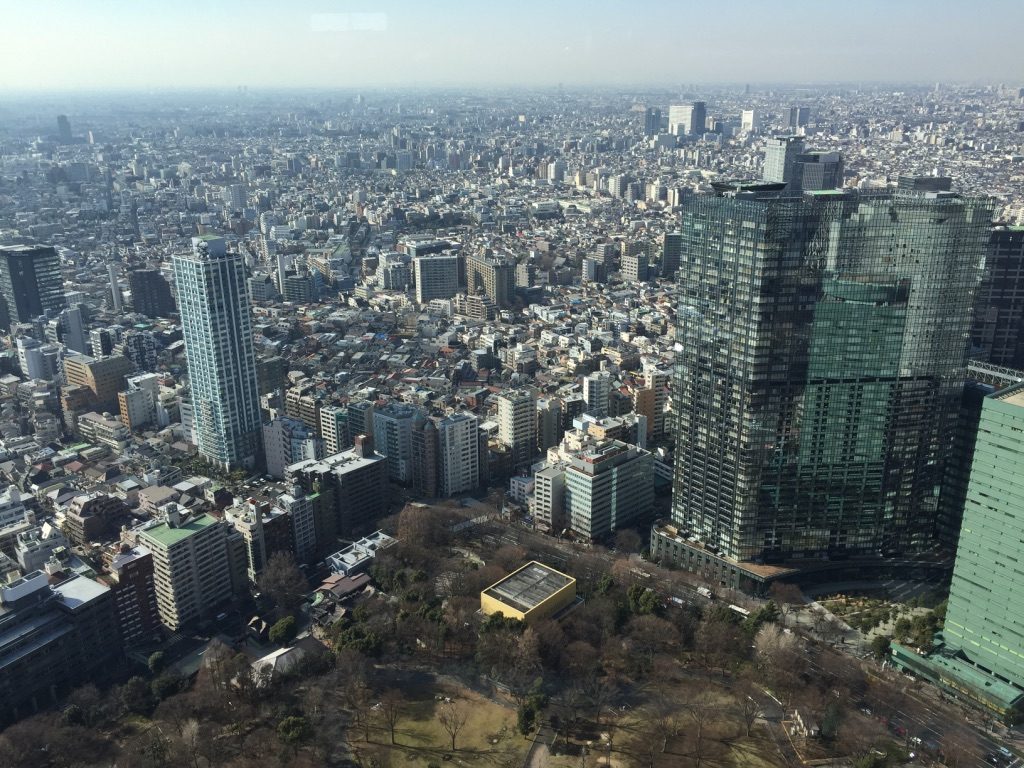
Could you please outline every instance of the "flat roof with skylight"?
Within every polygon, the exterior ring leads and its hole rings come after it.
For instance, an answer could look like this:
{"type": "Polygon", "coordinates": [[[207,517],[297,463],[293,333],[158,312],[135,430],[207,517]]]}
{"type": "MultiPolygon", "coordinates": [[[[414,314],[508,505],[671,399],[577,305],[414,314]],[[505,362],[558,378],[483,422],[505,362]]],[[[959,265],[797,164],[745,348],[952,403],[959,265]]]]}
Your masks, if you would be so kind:
{"type": "Polygon", "coordinates": [[[576,598],[576,580],[539,562],[528,563],[488,588],[481,593],[481,611],[488,615],[499,612],[508,617],[519,619],[528,623],[549,617],[572,604],[576,598]]]}

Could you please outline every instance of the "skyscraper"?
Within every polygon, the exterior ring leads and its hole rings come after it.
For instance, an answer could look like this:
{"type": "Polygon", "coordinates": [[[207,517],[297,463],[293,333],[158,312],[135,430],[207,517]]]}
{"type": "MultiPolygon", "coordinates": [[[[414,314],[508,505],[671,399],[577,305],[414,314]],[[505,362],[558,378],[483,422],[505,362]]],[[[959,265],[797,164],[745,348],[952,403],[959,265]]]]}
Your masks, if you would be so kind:
{"type": "Polygon", "coordinates": [[[1020,631],[1024,610],[1019,597],[1024,589],[1024,574],[1019,569],[1020,546],[1024,533],[1024,517],[1020,515],[1024,489],[1024,437],[1024,387],[1018,385],[988,396],[983,404],[949,599],[943,635],[946,645],[956,649],[974,664],[1012,683],[1024,692],[1024,638],[1020,631]]]}
{"type": "Polygon", "coordinates": [[[702,101],[696,101],[686,105],[673,105],[669,107],[669,133],[675,135],[695,135],[700,136],[705,131],[706,117],[706,104],[702,101]]]}
{"type": "Polygon", "coordinates": [[[984,278],[978,296],[974,326],[972,330],[973,357],[998,365],[1020,369],[1024,366],[1024,228],[1001,225],[993,228],[986,257],[984,278]]]}
{"type": "Polygon", "coordinates": [[[645,110],[644,117],[644,135],[649,136],[655,135],[660,132],[661,124],[661,110],[653,107],[649,107],[645,110]]]}
{"type": "Polygon", "coordinates": [[[61,143],[71,143],[72,139],[72,133],[70,123],[68,117],[65,115],[59,115],[57,119],[58,137],[61,143]]]}
{"type": "Polygon", "coordinates": [[[841,186],[843,181],[843,168],[842,157],[839,152],[808,152],[804,150],[804,141],[802,136],[785,136],[769,139],[766,144],[763,178],[766,182],[786,184],[788,190],[793,192],[834,189],[841,186]]]}
{"type": "Polygon", "coordinates": [[[194,408],[195,427],[200,454],[215,465],[228,468],[253,466],[258,455],[261,423],[249,302],[246,290],[244,266],[241,255],[227,251],[223,238],[208,235],[192,239],[193,247],[191,254],[176,255],[173,260],[194,408]]]}
{"type": "Polygon", "coordinates": [[[129,272],[129,285],[132,297],[132,303],[135,311],[148,317],[167,317],[176,311],[174,300],[171,294],[169,285],[159,270],[153,269],[140,269],[129,272]]]}
{"type": "Polygon", "coordinates": [[[920,550],[934,542],[939,487],[954,434],[966,366],[966,336],[991,214],[990,203],[943,191],[934,180],[905,179],[896,192],[818,192],[797,197],[763,186],[717,185],[717,194],[687,200],[681,216],[686,259],[680,270],[677,368],[673,383],[676,447],[673,505],[674,534],[654,531],[652,553],[688,566],[714,560],[719,574],[738,584],[737,563],[842,554],[870,556],[920,550]]]}
{"type": "Polygon", "coordinates": [[[804,151],[804,141],[803,136],[795,136],[772,137],[766,141],[764,165],[762,176],[764,181],[774,183],[788,183],[792,180],[794,167],[798,156],[804,151]]]}
{"type": "Polygon", "coordinates": [[[12,323],[25,322],[35,319],[42,315],[58,311],[64,306],[63,283],[59,257],[53,247],[38,245],[12,245],[0,247],[0,327],[9,332],[12,323]]]}
{"type": "Polygon", "coordinates": [[[682,243],[682,235],[677,232],[666,233],[663,235],[662,246],[661,277],[672,280],[675,276],[680,264],[682,243]]]}
{"type": "Polygon", "coordinates": [[[893,643],[892,654],[895,665],[928,679],[955,695],[969,698],[1009,720],[1018,718],[1024,704],[1024,637],[1020,629],[1024,616],[1020,595],[1024,589],[1024,574],[1019,567],[1020,549],[1024,533],[1024,517],[1020,516],[1024,494],[1024,386],[1017,384],[983,398],[959,541],[944,626],[935,647],[925,656],[907,646],[893,643]]]}
{"type": "Polygon", "coordinates": [[[797,106],[792,106],[789,110],[788,127],[793,130],[807,125],[810,115],[810,111],[809,107],[797,106]]]}

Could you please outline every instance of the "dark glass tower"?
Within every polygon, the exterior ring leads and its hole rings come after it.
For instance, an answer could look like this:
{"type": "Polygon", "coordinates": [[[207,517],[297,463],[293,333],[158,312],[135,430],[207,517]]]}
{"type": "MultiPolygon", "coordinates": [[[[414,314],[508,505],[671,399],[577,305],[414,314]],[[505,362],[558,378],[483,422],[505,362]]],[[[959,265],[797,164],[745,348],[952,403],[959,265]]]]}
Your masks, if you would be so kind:
{"type": "Polygon", "coordinates": [[[155,269],[139,269],[132,271],[129,275],[129,283],[132,296],[132,301],[135,311],[148,317],[168,317],[176,311],[176,306],[168,283],[159,270],[155,269]]]}
{"type": "Polygon", "coordinates": [[[0,327],[8,331],[12,323],[29,321],[51,312],[57,312],[64,306],[63,283],[59,256],[53,247],[38,245],[13,245],[0,247],[0,327]]]}
{"type": "Polygon", "coordinates": [[[677,431],[671,540],[652,536],[653,556],[690,566],[711,556],[730,561],[776,562],[801,557],[892,554],[924,549],[935,541],[939,488],[954,435],[964,378],[973,299],[980,277],[991,212],[990,203],[937,189],[934,181],[907,179],[896,192],[829,191],[786,196],[777,185],[718,185],[718,194],[689,198],[683,206],[674,410],[677,431]]]}
{"type": "Polygon", "coordinates": [[[978,359],[998,365],[1019,369],[1024,367],[1024,227],[1003,225],[993,228],[986,257],[985,276],[979,294],[972,337],[974,348],[972,355],[978,359]]]}

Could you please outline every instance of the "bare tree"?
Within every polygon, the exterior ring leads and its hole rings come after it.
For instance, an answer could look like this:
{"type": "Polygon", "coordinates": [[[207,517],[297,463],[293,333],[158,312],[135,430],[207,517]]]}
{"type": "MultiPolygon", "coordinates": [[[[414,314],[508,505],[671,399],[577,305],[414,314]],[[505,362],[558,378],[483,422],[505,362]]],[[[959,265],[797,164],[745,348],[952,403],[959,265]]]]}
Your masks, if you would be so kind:
{"type": "Polygon", "coordinates": [[[405,700],[401,691],[392,688],[385,691],[382,696],[379,705],[379,710],[383,721],[389,729],[391,744],[396,744],[395,733],[397,724],[401,717],[404,708],[405,700]]]}
{"type": "Polygon", "coordinates": [[[259,581],[260,588],[272,601],[275,607],[283,613],[294,613],[304,601],[304,596],[309,590],[309,585],[290,553],[278,552],[270,556],[259,581]]]}
{"type": "Polygon", "coordinates": [[[198,750],[200,742],[200,724],[196,719],[192,718],[185,722],[181,730],[181,739],[186,753],[189,757],[191,764],[194,768],[198,768],[198,750]]]}
{"type": "Polygon", "coordinates": [[[644,542],[640,535],[634,530],[630,529],[621,529],[616,533],[615,540],[615,546],[621,553],[630,554],[640,552],[643,547],[644,542]]]}
{"type": "Polygon", "coordinates": [[[600,727],[601,721],[601,715],[604,710],[615,698],[619,692],[618,685],[613,678],[608,676],[600,677],[594,676],[584,684],[584,690],[590,700],[594,710],[594,723],[600,727]]]}
{"type": "Polygon", "coordinates": [[[745,737],[750,737],[754,725],[758,717],[762,716],[763,712],[761,706],[752,694],[752,689],[745,689],[741,688],[737,693],[735,706],[734,710],[741,721],[744,731],[745,737]]]}
{"type": "Polygon", "coordinates": [[[770,589],[771,598],[775,601],[778,606],[783,617],[784,623],[786,618],[794,608],[804,604],[804,596],[802,591],[797,585],[781,582],[774,582],[770,589]]]}
{"type": "Polygon", "coordinates": [[[467,709],[462,705],[454,701],[449,700],[443,703],[438,710],[437,717],[441,725],[451,739],[451,747],[452,751],[456,751],[456,742],[458,734],[462,731],[468,720],[469,714],[467,709]]]}
{"type": "Polygon", "coordinates": [[[705,745],[706,731],[718,711],[711,696],[705,692],[697,695],[687,708],[687,712],[694,726],[692,733],[694,749],[693,754],[695,762],[695,768],[700,768],[702,761],[706,754],[705,745]]]}

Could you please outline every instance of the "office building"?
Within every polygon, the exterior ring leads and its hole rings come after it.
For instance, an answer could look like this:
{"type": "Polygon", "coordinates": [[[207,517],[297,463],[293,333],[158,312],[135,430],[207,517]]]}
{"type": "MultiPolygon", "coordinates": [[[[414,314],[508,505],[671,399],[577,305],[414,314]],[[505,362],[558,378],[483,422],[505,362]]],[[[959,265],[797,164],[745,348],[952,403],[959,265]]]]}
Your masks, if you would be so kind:
{"type": "Polygon", "coordinates": [[[388,468],[386,458],[374,451],[372,439],[364,435],[355,437],[355,443],[352,449],[317,460],[309,460],[287,467],[287,477],[309,495],[313,504],[318,552],[324,553],[333,551],[336,536],[349,536],[374,530],[377,522],[388,511],[389,495],[387,489],[388,468]]]}
{"type": "Polygon", "coordinates": [[[59,256],[53,247],[38,245],[9,245],[0,247],[0,330],[9,331],[13,323],[28,322],[44,315],[53,315],[64,307],[63,281],[59,256]]]}
{"type": "Polygon", "coordinates": [[[684,135],[693,136],[699,136],[704,133],[706,121],[706,104],[702,101],[697,101],[687,105],[673,105],[669,107],[669,133],[678,136],[684,135]]]}
{"type": "Polygon", "coordinates": [[[564,512],[565,480],[564,466],[548,465],[534,473],[534,492],[531,510],[536,525],[543,531],[558,535],[567,527],[564,512]]]}
{"type": "Polygon", "coordinates": [[[612,377],[608,372],[599,371],[584,377],[582,382],[583,396],[586,405],[584,413],[599,418],[608,416],[612,385],[612,377]]]}
{"type": "Polygon", "coordinates": [[[1024,227],[1017,226],[997,225],[991,231],[985,262],[984,278],[977,298],[972,338],[972,357],[996,365],[1019,369],[1024,368],[1024,227]]]}
{"type": "Polygon", "coordinates": [[[585,448],[574,457],[565,471],[564,514],[568,526],[579,536],[591,541],[603,539],[618,529],[633,526],[644,521],[651,511],[654,491],[653,458],[649,452],[617,440],[607,440],[585,448]]]}
{"type": "Polygon", "coordinates": [[[1024,701],[1024,610],[1020,597],[1024,588],[1024,574],[1019,567],[1024,528],[1024,411],[1024,386],[1018,384],[986,396],[982,405],[944,627],[938,645],[925,655],[908,646],[893,644],[893,663],[931,680],[952,694],[965,697],[1010,721],[1020,715],[1024,701]]]}
{"type": "Polygon", "coordinates": [[[19,368],[23,376],[30,380],[36,379],[51,381],[59,376],[63,361],[63,350],[60,346],[53,344],[44,344],[35,339],[23,336],[18,338],[16,344],[19,368]]]}
{"type": "Polygon", "coordinates": [[[439,470],[441,495],[447,497],[471,491],[478,487],[479,475],[479,453],[478,420],[473,414],[464,412],[450,415],[441,420],[437,425],[439,452],[439,470]]]}
{"type": "Polygon", "coordinates": [[[436,498],[440,492],[440,447],[437,421],[436,417],[428,417],[414,423],[412,433],[412,488],[423,498],[436,498]]]}
{"type": "Polygon", "coordinates": [[[413,259],[416,294],[416,301],[422,305],[434,299],[444,299],[454,297],[459,291],[459,264],[461,257],[453,253],[434,253],[421,256],[417,256],[413,259]]]}
{"type": "Polygon", "coordinates": [[[466,259],[467,289],[470,294],[481,293],[493,300],[499,308],[505,308],[511,305],[515,295],[515,263],[507,258],[485,252],[471,255],[466,259]]]}
{"type": "Polygon", "coordinates": [[[841,154],[837,152],[805,152],[798,155],[794,170],[794,177],[791,184],[791,189],[802,191],[829,190],[838,188],[843,185],[843,163],[841,154]]]}
{"type": "Polygon", "coordinates": [[[372,436],[374,431],[374,415],[376,407],[374,402],[368,399],[350,400],[346,408],[346,421],[348,432],[348,442],[346,447],[353,445],[356,435],[367,435],[372,436]]]}
{"type": "Polygon", "coordinates": [[[70,123],[68,117],[65,115],[59,115],[57,118],[58,138],[61,143],[66,144],[71,143],[73,138],[70,123]]]}
{"type": "Polygon", "coordinates": [[[670,233],[666,232],[663,236],[662,243],[662,257],[660,270],[662,278],[669,279],[674,279],[680,264],[681,259],[682,237],[681,233],[675,232],[670,233]]]}
{"type": "Polygon", "coordinates": [[[416,407],[402,403],[392,402],[374,411],[373,418],[374,427],[373,436],[373,444],[377,451],[387,459],[388,479],[401,484],[409,484],[412,479],[412,433],[415,424],[424,418],[424,413],[416,407]]]}
{"type": "Polygon", "coordinates": [[[50,586],[48,573],[36,570],[0,587],[0,721],[11,721],[52,706],[73,689],[88,682],[99,682],[121,661],[122,647],[113,598],[109,588],[83,576],[74,576],[54,586],[50,586]]]}
{"type": "Polygon", "coordinates": [[[173,263],[194,407],[194,420],[199,452],[205,459],[222,468],[254,467],[259,450],[261,420],[252,337],[249,300],[245,288],[245,269],[241,254],[227,252],[223,238],[204,236],[193,239],[192,253],[174,256],[173,263]]]}
{"type": "Polygon", "coordinates": [[[621,262],[622,279],[629,283],[645,282],[649,279],[648,270],[648,256],[646,252],[642,250],[634,253],[627,253],[623,254],[621,262]]]}
{"type": "Polygon", "coordinates": [[[792,136],[774,137],[767,139],[765,146],[765,154],[762,178],[765,182],[787,184],[792,181],[797,158],[804,150],[804,137],[793,135],[792,136]]]}
{"type": "Polygon", "coordinates": [[[160,377],[156,374],[145,374],[127,378],[128,389],[118,393],[119,410],[122,423],[131,431],[149,427],[164,427],[170,422],[169,415],[160,400],[160,377]]]}
{"type": "Polygon", "coordinates": [[[112,263],[107,263],[107,269],[109,284],[109,295],[110,301],[109,306],[112,312],[116,314],[120,314],[122,310],[122,295],[118,280],[118,274],[116,265],[112,263]]]}
{"type": "Polygon", "coordinates": [[[537,453],[544,453],[549,448],[556,445],[561,441],[565,431],[563,423],[562,402],[556,398],[543,398],[536,401],[537,420],[537,453]]]}
{"type": "Polygon", "coordinates": [[[126,543],[114,544],[113,550],[104,554],[104,560],[108,571],[101,578],[111,589],[115,604],[118,625],[125,647],[129,648],[145,645],[159,637],[161,625],[156,598],[154,567],[152,553],[147,547],[140,545],[131,546],[126,543]]]}
{"type": "Polygon", "coordinates": [[[56,331],[55,337],[51,338],[48,327],[47,336],[49,341],[63,343],[67,349],[75,353],[88,354],[91,349],[87,342],[85,331],[86,318],[84,309],[85,305],[76,303],[59,311],[57,317],[49,321],[48,325],[56,331]]]}
{"type": "Polygon", "coordinates": [[[644,113],[644,136],[653,136],[657,134],[661,131],[661,122],[662,114],[660,109],[652,107],[648,107],[644,113]]]}
{"type": "Polygon", "coordinates": [[[760,113],[754,109],[741,111],[741,127],[740,129],[742,133],[756,133],[760,131],[762,119],[760,113]]]}
{"type": "Polygon", "coordinates": [[[319,413],[320,431],[324,445],[324,455],[330,455],[335,454],[348,447],[350,443],[347,426],[347,409],[341,405],[321,406],[319,413]]]}
{"type": "Polygon", "coordinates": [[[262,426],[266,473],[275,479],[283,479],[288,466],[302,461],[320,459],[324,454],[324,443],[303,421],[285,416],[276,418],[262,426]]]}
{"type": "Polygon", "coordinates": [[[497,397],[498,436],[500,441],[511,450],[513,466],[518,467],[528,465],[536,454],[537,438],[536,397],[533,391],[526,388],[502,391],[497,397]]]}
{"type": "Polygon", "coordinates": [[[652,535],[652,554],[690,566],[691,560],[714,564],[723,580],[737,585],[757,576],[736,566],[737,562],[813,559],[832,555],[873,557],[926,550],[935,542],[938,493],[955,433],[966,368],[967,336],[991,215],[990,202],[948,192],[948,181],[904,179],[897,191],[806,193],[800,198],[758,185],[717,184],[717,194],[691,198],[682,209],[685,261],[679,274],[679,319],[673,401],[676,434],[673,521],[684,542],[652,535]]]}
{"type": "Polygon", "coordinates": [[[789,108],[788,119],[788,129],[795,130],[804,127],[808,124],[810,116],[810,108],[801,106],[793,106],[789,108]]]}
{"type": "Polygon", "coordinates": [[[118,393],[125,388],[126,378],[134,369],[131,361],[120,355],[97,359],[86,355],[72,355],[64,359],[65,378],[69,387],[80,386],[85,387],[91,393],[95,407],[100,410],[114,411],[118,402],[118,393]]]}
{"type": "Polygon", "coordinates": [[[766,144],[763,177],[764,181],[774,183],[785,183],[788,190],[793,192],[835,189],[843,185],[843,165],[841,153],[836,152],[809,152],[804,150],[804,140],[802,136],[785,136],[769,139],[766,144]]]}
{"type": "Polygon", "coordinates": [[[169,631],[176,631],[187,623],[216,616],[216,610],[231,597],[233,590],[231,566],[229,562],[228,525],[207,514],[189,516],[189,511],[172,502],[166,506],[166,520],[139,532],[139,542],[152,551],[157,607],[161,622],[169,631]]]}

